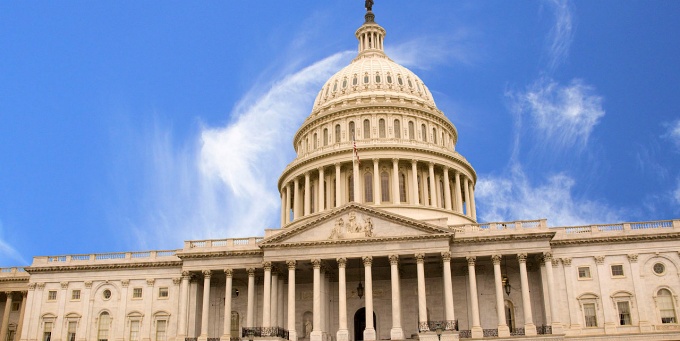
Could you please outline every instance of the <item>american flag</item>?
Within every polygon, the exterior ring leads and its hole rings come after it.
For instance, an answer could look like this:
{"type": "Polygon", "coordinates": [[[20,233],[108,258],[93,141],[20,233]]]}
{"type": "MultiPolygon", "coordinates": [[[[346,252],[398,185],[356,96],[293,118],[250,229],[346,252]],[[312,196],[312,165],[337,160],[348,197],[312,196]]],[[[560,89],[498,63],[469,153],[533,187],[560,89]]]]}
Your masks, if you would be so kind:
{"type": "Polygon", "coordinates": [[[356,158],[357,164],[360,165],[360,161],[358,153],[358,150],[356,144],[355,136],[353,133],[353,149],[354,155],[356,158]]]}

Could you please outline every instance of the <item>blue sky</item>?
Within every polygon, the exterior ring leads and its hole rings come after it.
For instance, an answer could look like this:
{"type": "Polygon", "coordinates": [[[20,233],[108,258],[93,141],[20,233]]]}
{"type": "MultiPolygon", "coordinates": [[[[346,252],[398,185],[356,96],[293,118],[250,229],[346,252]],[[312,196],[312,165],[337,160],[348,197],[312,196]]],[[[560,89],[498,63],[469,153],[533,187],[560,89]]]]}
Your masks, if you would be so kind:
{"type": "MultiPolygon", "coordinates": [[[[262,235],[263,228],[279,226],[277,181],[280,171],[293,159],[292,136],[311,109],[313,99],[325,80],[349,62],[356,52],[354,32],[363,22],[363,0],[150,2],[146,1],[0,1],[0,266],[29,265],[32,256],[181,248],[183,240],[262,235]]],[[[376,21],[386,29],[387,54],[416,73],[430,86],[438,106],[459,129],[458,149],[475,167],[479,179],[476,188],[478,216],[483,221],[547,218],[551,226],[671,219],[680,217],[680,25],[680,1],[435,1],[377,0],[374,9],[376,21]]]]}

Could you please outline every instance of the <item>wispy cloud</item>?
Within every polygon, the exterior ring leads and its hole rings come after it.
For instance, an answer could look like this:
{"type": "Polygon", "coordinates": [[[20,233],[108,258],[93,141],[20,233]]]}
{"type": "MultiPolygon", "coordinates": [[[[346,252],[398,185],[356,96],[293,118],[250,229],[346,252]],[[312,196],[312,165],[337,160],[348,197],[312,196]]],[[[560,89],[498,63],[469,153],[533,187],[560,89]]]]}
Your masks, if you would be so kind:
{"type": "Polygon", "coordinates": [[[548,59],[547,72],[552,73],[568,56],[573,37],[573,24],[569,0],[550,0],[548,3],[553,11],[555,16],[555,20],[548,37],[548,46],[547,51],[548,59]]]}
{"type": "Polygon", "coordinates": [[[620,215],[613,209],[602,203],[572,196],[572,188],[577,184],[573,178],[563,173],[549,175],[539,184],[533,184],[520,165],[514,164],[508,174],[503,176],[491,176],[480,179],[477,183],[475,193],[479,209],[481,221],[507,221],[521,219],[530,219],[547,218],[550,226],[561,226],[590,224],[598,222],[620,221],[620,215]]]}
{"type": "Polygon", "coordinates": [[[7,258],[15,262],[20,265],[26,265],[30,264],[17,250],[12,247],[10,243],[6,242],[4,235],[4,228],[2,220],[0,220],[0,254],[3,258],[7,258]]]}
{"type": "Polygon", "coordinates": [[[472,64],[476,55],[475,52],[469,45],[467,40],[468,36],[466,30],[461,29],[446,36],[431,36],[421,37],[394,45],[390,45],[386,47],[386,54],[392,59],[399,64],[414,69],[427,70],[437,65],[446,65],[452,63],[472,64]]]}
{"type": "Polygon", "coordinates": [[[673,122],[664,124],[666,130],[662,136],[662,137],[667,139],[671,141],[675,146],[676,148],[680,149],[680,119],[678,119],[673,122]]]}
{"type": "Polygon", "coordinates": [[[585,147],[594,128],[605,114],[602,104],[603,98],[596,94],[594,87],[586,84],[581,80],[577,79],[572,80],[568,85],[561,85],[551,79],[541,78],[529,87],[526,92],[508,93],[513,100],[513,109],[518,115],[526,114],[530,116],[532,125],[538,132],[545,143],[561,148],[574,147],[585,147]]]}

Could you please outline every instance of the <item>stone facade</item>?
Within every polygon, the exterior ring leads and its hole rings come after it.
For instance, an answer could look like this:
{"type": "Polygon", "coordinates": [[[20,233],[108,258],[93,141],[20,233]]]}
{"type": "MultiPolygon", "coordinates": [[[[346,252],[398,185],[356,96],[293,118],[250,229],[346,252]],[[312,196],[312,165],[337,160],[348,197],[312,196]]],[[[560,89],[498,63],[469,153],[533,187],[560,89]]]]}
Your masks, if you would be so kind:
{"type": "Polygon", "coordinates": [[[242,339],[329,341],[406,339],[435,340],[481,339],[574,340],[598,339],[657,340],[680,339],[677,296],[680,291],[680,220],[548,228],[545,220],[477,223],[474,193],[476,173],[467,160],[454,149],[458,138],[456,128],[436,106],[431,93],[417,75],[390,60],[383,51],[385,31],[368,11],[365,22],[356,32],[360,50],[353,62],[328,80],[317,96],[311,113],[293,139],[297,155],[278,180],[281,197],[281,228],[265,230],[264,237],[186,241],[181,249],[101,254],[36,257],[29,267],[1,269],[0,276],[1,341],[194,341],[242,339]]]}

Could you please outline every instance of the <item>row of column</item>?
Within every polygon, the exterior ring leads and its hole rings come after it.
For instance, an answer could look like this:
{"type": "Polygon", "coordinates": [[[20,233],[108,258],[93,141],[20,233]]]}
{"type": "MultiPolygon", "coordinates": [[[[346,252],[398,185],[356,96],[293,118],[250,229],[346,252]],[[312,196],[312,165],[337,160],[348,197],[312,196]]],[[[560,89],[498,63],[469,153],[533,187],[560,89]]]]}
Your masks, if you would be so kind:
{"type": "MultiPolygon", "coordinates": [[[[4,292],[6,297],[6,301],[2,317],[2,320],[0,328],[0,340],[6,340],[9,333],[9,321],[11,310],[14,300],[13,300],[15,292],[11,291],[4,292]]],[[[28,291],[20,291],[21,297],[21,303],[19,311],[19,320],[15,334],[15,339],[18,339],[21,335],[23,327],[23,323],[26,304],[27,295],[28,291]]]]}
{"type": "MultiPolygon", "coordinates": [[[[464,214],[476,221],[476,213],[473,181],[463,174],[446,166],[441,166],[441,174],[435,174],[435,163],[429,162],[427,172],[419,171],[418,160],[411,160],[410,185],[405,180],[403,185],[410,189],[410,205],[421,205],[421,193],[424,201],[430,198],[429,202],[423,202],[422,205],[445,209],[464,214]],[[440,193],[437,177],[444,183],[444,194],[440,193]],[[418,183],[421,172],[423,179],[429,178],[429,183],[418,183]]],[[[317,168],[318,180],[312,179],[312,171],[307,172],[282,186],[281,191],[281,227],[289,222],[310,214],[315,210],[319,212],[332,208],[333,198],[329,198],[326,208],[325,167],[317,168]],[[312,204],[312,182],[318,187],[316,205],[312,204]],[[301,181],[303,181],[304,195],[300,195],[301,181]]],[[[402,205],[399,166],[400,159],[394,158],[392,162],[390,183],[388,187],[391,194],[390,204],[402,205]]],[[[348,179],[343,181],[340,163],[336,163],[334,172],[335,198],[336,207],[340,206],[345,202],[349,201],[349,194],[343,195],[344,189],[349,186],[348,179]]],[[[380,205],[382,200],[381,189],[381,173],[379,169],[380,159],[372,159],[373,171],[372,188],[373,200],[370,204],[380,205]]],[[[353,201],[358,202],[363,202],[364,196],[360,185],[361,181],[358,163],[354,163],[352,171],[353,177],[353,201]]],[[[405,187],[403,191],[407,193],[405,187]]]]}

